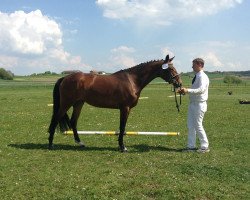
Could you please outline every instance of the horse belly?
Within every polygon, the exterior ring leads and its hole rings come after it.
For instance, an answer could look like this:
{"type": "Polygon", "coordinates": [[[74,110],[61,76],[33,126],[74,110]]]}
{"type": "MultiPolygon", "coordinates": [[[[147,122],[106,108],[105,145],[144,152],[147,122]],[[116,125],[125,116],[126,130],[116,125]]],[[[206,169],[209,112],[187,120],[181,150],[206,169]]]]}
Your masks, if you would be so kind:
{"type": "Polygon", "coordinates": [[[94,91],[88,91],[86,96],[85,97],[85,102],[93,106],[104,108],[111,108],[118,109],[122,106],[128,106],[132,108],[133,107],[137,104],[138,98],[137,96],[131,95],[131,93],[127,92],[121,92],[120,90],[108,91],[110,90],[104,91],[106,90],[102,91],[98,91],[100,92],[94,91]]]}
{"type": "Polygon", "coordinates": [[[85,102],[93,106],[103,108],[111,108],[118,109],[120,104],[120,101],[114,97],[109,95],[93,94],[88,94],[85,98],[85,102]]]}

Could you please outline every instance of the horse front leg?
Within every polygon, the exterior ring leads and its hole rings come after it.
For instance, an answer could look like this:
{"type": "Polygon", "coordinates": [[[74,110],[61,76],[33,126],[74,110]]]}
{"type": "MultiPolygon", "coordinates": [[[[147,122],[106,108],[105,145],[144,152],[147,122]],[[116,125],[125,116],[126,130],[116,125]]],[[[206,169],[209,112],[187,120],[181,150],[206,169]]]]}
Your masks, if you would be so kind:
{"type": "Polygon", "coordinates": [[[84,102],[80,101],[82,102],[77,102],[73,107],[73,111],[71,119],[71,123],[74,136],[75,142],[81,146],[81,147],[85,147],[84,143],[81,142],[77,131],[77,122],[81,112],[81,110],[83,106],[84,102]]]}
{"type": "Polygon", "coordinates": [[[130,108],[128,107],[122,107],[124,108],[120,108],[120,130],[118,139],[119,149],[122,152],[127,152],[127,148],[125,146],[123,141],[123,137],[125,133],[125,129],[128,117],[130,110],[130,108]]]}

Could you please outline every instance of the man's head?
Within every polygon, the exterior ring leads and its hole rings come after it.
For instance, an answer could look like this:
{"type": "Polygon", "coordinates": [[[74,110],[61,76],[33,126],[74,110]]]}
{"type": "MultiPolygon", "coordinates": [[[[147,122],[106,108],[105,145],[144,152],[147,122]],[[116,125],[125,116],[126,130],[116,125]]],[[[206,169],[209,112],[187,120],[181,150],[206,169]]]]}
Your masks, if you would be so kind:
{"type": "Polygon", "coordinates": [[[201,58],[197,58],[193,60],[193,63],[192,67],[194,72],[198,72],[202,70],[204,66],[204,60],[201,58]]]}

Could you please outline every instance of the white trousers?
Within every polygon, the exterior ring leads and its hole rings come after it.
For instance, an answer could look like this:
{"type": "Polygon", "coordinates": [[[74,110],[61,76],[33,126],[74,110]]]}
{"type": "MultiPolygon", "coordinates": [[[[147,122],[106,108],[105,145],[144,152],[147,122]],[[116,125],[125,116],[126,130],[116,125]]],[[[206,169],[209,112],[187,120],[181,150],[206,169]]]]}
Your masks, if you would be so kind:
{"type": "Polygon", "coordinates": [[[202,122],[203,122],[204,115],[207,110],[207,103],[205,102],[198,102],[192,103],[192,101],[189,105],[188,112],[188,118],[187,122],[188,128],[188,142],[187,147],[190,148],[195,148],[196,146],[196,134],[197,134],[199,139],[201,148],[208,148],[209,144],[205,130],[204,130],[202,122]]]}

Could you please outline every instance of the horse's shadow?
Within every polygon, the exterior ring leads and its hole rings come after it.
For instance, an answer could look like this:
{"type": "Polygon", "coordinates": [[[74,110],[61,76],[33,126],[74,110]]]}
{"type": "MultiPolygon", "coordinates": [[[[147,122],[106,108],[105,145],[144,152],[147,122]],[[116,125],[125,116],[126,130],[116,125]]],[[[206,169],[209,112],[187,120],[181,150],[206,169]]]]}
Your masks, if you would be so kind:
{"type": "MultiPolygon", "coordinates": [[[[96,147],[92,146],[82,147],[76,145],[72,145],[56,144],[53,149],[52,151],[63,151],[61,150],[70,151],[118,151],[118,148],[114,147],[96,147]]],[[[141,152],[158,151],[177,152],[181,152],[182,149],[171,148],[160,146],[152,146],[145,144],[142,144],[138,145],[134,145],[128,146],[129,152],[132,153],[141,152]]],[[[29,143],[26,143],[22,144],[9,144],[8,146],[19,149],[32,150],[48,150],[48,144],[29,143]]]]}
{"type": "MultiPolygon", "coordinates": [[[[55,144],[52,150],[53,151],[63,151],[61,150],[70,151],[113,151],[117,150],[116,148],[108,147],[82,147],[75,145],[69,145],[59,144],[55,144]]],[[[28,143],[24,143],[26,144],[11,144],[8,146],[13,147],[18,149],[35,150],[47,150],[49,151],[47,142],[46,144],[28,143]]]]}

